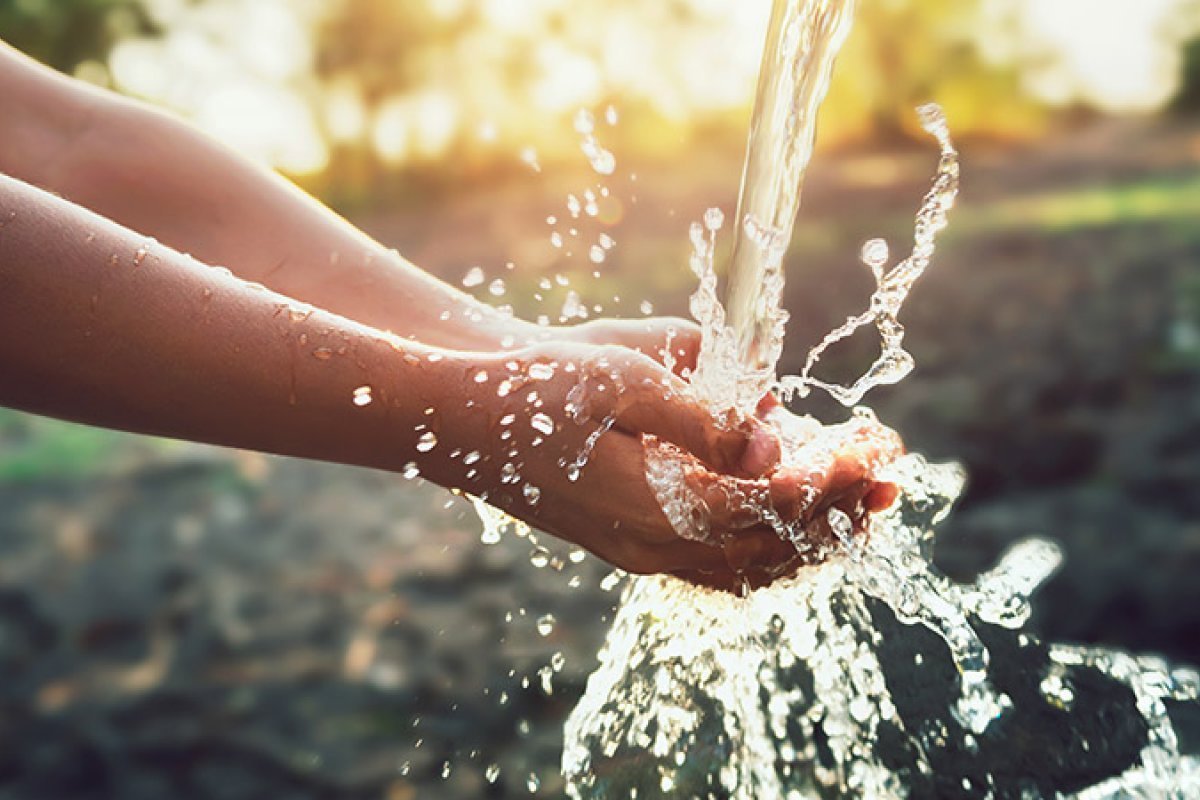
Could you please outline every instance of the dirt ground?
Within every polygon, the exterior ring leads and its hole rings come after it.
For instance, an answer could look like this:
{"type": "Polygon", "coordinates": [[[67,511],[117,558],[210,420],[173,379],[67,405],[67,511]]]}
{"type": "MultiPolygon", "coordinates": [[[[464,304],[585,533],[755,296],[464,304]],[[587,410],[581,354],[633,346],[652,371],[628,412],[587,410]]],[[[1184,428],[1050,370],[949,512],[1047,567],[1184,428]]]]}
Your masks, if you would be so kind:
{"type": "MultiPolygon", "coordinates": [[[[110,435],[10,415],[0,418],[0,798],[366,798],[560,796],[561,722],[584,687],[617,593],[599,587],[608,568],[553,544],[549,566],[533,566],[531,541],[511,537],[492,547],[479,543],[479,525],[466,502],[394,475],[110,435]]],[[[912,378],[869,399],[917,452],[966,463],[972,484],[941,536],[936,557],[949,573],[964,578],[992,563],[1005,546],[1034,533],[1061,541],[1067,562],[1037,598],[1035,628],[1055,640],[1095,642],[1200,661],[1200,124],[1112,119],[1013,149],[967,149],[961,200],[938,257],[903,313],[918,368],[912,378]]],[[[690,284],[685,261],[687,223],[715,204],[732,213],[740,153],[716,147],[697,162],[622,166],[598,220],[567,221],[564,197],[596,183],[582,171],[550,171],[354,218],[422,265],[456,282],[476,263],[509,285],[506,297],[521,313],[557,315],[565,290],[531,302],[539,280],[560,273],[604,312],[636,315],[644,298],[663,313],[681,313],[690,284]],[[602,229],[618,243],[599,268],[584,255],[602,229]],[[551,228],[568,238],[562,251],[548,244],[551,228]]],[[[883,234],[900,254],[935,161],[932,146],[901,153],[821,156],[810,182],[791,260],[787,304],[793,315],[785,366],[792,370],[820,334],[863,307],[870,287],[855,254],[865,238],[883,234]]],[[[874,343],[865,339],[840,350],[829,369],[843,375],[871,357],[874,343]]],[[[831,420],[847,412],[816,402],[806,408],[831,420]]]]}

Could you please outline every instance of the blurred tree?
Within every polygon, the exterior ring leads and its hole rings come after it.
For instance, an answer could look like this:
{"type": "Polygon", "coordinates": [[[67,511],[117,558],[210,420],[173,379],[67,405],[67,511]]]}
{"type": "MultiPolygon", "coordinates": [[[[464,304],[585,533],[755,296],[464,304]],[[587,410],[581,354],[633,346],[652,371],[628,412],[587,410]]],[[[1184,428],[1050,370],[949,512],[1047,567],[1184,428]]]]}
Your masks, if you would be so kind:
{"type": "Polygon", "coordinates": [[[836,138],[894,139],[919,133],[913,107],[933,100],[944,106],[956,135],[1021,136],[1037,130],[1043,115],[1038,103],[1021,90],[1021,62],[1008,42],[1019,35],[1016,5],[1003,6],[983,0],[862,0],[857,6],[855,26],[840,59],[825,111],[826,131],[836,138]]]}
{"type": "MultiPolygon", "coordinates": [[[[151,32],[152,26],[143,9],[141,0],[0,0],[0,36],[10,44],[40,61],[67,73],[74,73],[85,61],[99,67],[114,44],[121,39],[137,33],[151,32]]],[[[92,70],[87,77],[96,79],[98,70],[92,70]]]]}

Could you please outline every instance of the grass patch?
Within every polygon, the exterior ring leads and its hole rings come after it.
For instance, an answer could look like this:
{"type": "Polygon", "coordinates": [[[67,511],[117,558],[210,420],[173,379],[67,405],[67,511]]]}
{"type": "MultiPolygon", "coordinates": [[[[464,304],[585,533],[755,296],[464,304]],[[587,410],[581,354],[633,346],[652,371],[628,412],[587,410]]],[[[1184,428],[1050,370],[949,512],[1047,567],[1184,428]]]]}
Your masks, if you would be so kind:
{"type": "Polygon", "coordinates": [[[163,453],[178,444],[171,441],[103,429],[41,417],[7,409],[0,409],[0,482],[10,483],[35,481],[51,477],[78,477],[98,474],[123,468],[132,462],[163,453]]]}

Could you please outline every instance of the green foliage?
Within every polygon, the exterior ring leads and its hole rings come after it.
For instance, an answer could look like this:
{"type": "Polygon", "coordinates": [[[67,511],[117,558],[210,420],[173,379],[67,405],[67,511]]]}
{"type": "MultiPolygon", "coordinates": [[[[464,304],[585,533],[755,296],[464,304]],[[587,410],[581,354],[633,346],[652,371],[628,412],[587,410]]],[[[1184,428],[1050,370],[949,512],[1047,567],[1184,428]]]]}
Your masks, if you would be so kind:
{"type": "Polygon", "coordinates": [[[0,37],[16,48],[38,60],[64,72],[72,72],[81,63],[88,60],[103,61],[113,44],[125,36],[150,30],[150,24],[142,9],[141,0],[0,0],[0,37]]]}

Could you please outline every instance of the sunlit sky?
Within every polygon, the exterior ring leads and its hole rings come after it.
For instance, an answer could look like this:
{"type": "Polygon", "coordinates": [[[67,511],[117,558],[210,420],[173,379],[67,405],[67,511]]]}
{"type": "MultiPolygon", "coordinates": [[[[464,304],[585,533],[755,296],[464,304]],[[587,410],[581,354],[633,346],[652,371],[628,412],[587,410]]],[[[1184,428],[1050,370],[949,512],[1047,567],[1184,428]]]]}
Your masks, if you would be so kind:
{"type": "Polygon", "coordinates": [[[1175,50],[1163,46],[1163,35],[1170,33],[1172,16],[1180,7],[1180,0],[1023,0],[1022,12],[1025,30],[1034,46],[1048,45],[1055,59],[1046,69],[1035,72],[1030,78],[1031,89],[1051,101],[1087,100],[1103,108],[1118,110],[1154,109],[1168,99],[1174,89],[1178,65],[1175,50]]]}
{"type": "MultiPolygon", "coordinates": [[[[699,113],[746,108],[753,91],[770,0],[683,0],[694,14],[681,24],[666,2],[606,3],[599,0],[424,0],[427,14],[444,21],[475,19],[465,33],[434,52],[424,85],[401,87],[378,103],[367,104],[353,75],[335,75],[322,83],[315,80],[312,32],[332,4],[308,0],[148,0],[147,7],[166,35],[120,42],[108,62],[117,87],[180,111],[204,129],[243,152],[294,173],[316,172],[326,165],[333,145],[363,143],[391,164],[437,158],[461,143],[511,154],[530,146],[552,148],[562,137],[548,129],[572,110],[604,103],[647,105],[668,120],[685,121],[699,113]],[[516,58],[534,66],[516,80],[509,68],[516,58]]],[[[1030,93],[1055,104],[1081,100],[1109,110],[1152,110],[1173,92],[1178,54],[1159,34],[1182,0],[989,0],[1003,10],[1019,11],[1019,39],[997,47],[1010,55],[1035,53],[1044,57],[1024,77],[1030,93]]],[[[398,29],[395,47],[412,46],[398,29]]]]}

